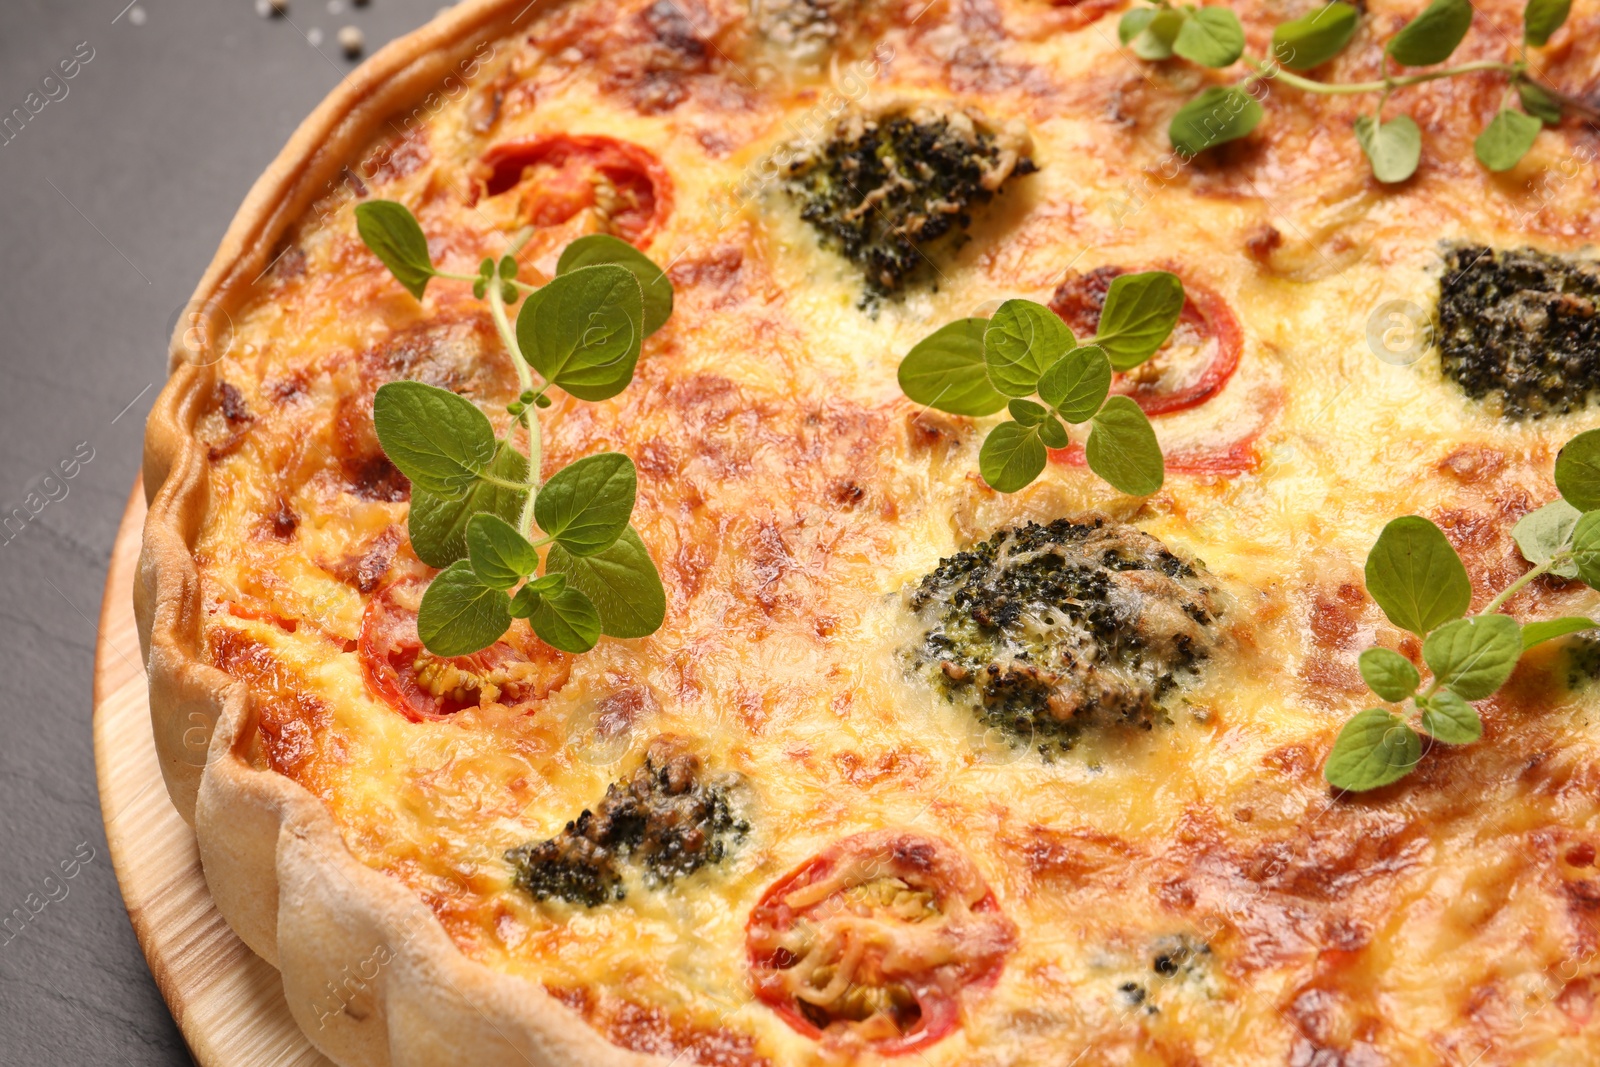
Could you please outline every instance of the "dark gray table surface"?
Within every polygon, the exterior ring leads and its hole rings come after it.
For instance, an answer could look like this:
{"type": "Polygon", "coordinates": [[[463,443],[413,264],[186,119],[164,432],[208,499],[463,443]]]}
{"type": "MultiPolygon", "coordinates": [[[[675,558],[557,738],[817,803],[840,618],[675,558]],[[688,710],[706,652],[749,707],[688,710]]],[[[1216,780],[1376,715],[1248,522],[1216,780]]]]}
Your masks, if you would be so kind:
{"type": "Polygon", "coordinates": [[[3,0],[0,4],[0,118],[20,111],[0,138],[0,516],[46,502],[31,521],[0,530],[0,649],[11,663],[0,703],[0,917],[13,917],[0,933],[0,1065],[183,1064],[193,1062],[150,977],[125,912],[106,850],[94,772],[91,732],[91,673],[102,586],[118,520],[138,466],[144,419],[164,379],[166,337],[243,196],[303,117],[353,66],[334,42],[340,26],[361,27],[370,50],[432,17],[441,0],[290,0],[287,18],[263,18],[252,0],[3,0]]]}

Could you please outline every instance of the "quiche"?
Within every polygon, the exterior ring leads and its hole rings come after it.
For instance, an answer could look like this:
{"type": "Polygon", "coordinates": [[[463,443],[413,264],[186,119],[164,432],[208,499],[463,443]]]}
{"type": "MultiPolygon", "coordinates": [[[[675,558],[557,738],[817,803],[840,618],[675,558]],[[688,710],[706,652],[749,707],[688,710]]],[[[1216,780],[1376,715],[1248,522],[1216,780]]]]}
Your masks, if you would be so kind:
{"type": "MultiPolygon", "coordinates": [[[[193,823],[215,903],[246,944],[281,971],[288,1006],[314,1045],[339,1064],[1140,1065],[1578,1064],[1600,1062],[1600,647],[1581,634],[1534,648],[1482,713],[1480,742],[1431,746],[1404,782],[1357,795],[1329,787],[1321,768],[1341,726],[1368,703],[1356,656],[1372,645],[1418,660],[1418,640],[1387,621],[1366,588],[1361,562],[1389,518],[1418,513],[1439,525],[1464,560],[1478,608],[1527,569],[1510,527],[1555,494],[1551,465],[1563,441],[1598,424],[1595,131],[1577,120],[1550,127],[1516,168],[1493,174],[1472,162],[1472,135],[1500,104],[1503,79],[1440,80],[1406,90],[1427,148],[1414,178],[1377,183],[1347,131],[1371,101],[1265,85],[1267,120],[1249,136],[1192,158],[1171,151],[1167,120],[1215,72],[1132,57],[1117,36],[1117,0],[473,0],[372,57],[312,115],[251,192],[191,302],[145,442],[150,511],[135,594],[162,770],[175,805],[193,823]],[[415,489],[380,447],[372,412],[377,389],[401,379],[452,389],[505,432],[521,386],[470,274],[516,234],[519,277],[544,283],[574,239],[602,233],[632,244],[667,272],[676,300],[623,393],[590,403],[554,389],[541,412],[546,472],[601,450],[625,453],[638,470],[634,526],[663,582],[665,619],[653,633],[561,652],[518,620],[485,652],[441,658],[418,638],[418,605],[434,574],[407,534],[415,489]],[[1184,308],[1166,345],[1110,386],[1148,415],[1166,460],[1163,487],[1143,498],[1117,492],[1064,446],[1025,490],[997,493],[979,475],[978,448],[994,417],[949,415],[906,398],[896,368],[931,330],[1026,297],[1091,336],[1117,277],[1156,269],[1182,279],[1184,308]],[[407,206],[444,278],[413,297],[361,241],[356,211],[381,199],[407,206]]],[[[1553,82],[1582,89],[1599,77],[1595,10],[1583,1],[1539,59],[1553,82]]],[[[1383,42],[1420,3],[1372,0],[1336,73],[1380,77],[1383,42]]],[[[1587,589],[1550,576],[1507,602],[1518,616],[1587,613],[1587,589]]],[[[1519,7],[1484,0],[1463,57],[1498,58],[1518,31],[1519,7]]],[[[1233,5],[1255,50],[1310,1],[1233,5]]]]}

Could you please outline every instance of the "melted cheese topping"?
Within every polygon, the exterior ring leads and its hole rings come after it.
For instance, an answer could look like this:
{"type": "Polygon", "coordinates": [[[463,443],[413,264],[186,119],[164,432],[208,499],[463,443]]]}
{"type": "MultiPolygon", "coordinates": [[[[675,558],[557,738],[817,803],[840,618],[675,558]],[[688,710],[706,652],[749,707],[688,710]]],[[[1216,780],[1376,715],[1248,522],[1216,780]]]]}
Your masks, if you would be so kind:
{"type": "MultiPolygon", "coordinates": [[[[254,688],[265,763],[322,798],[355,855],[425,898],[465,954],[553,990],[619,1043],[714,1062],[824,1063],[830,1056],[752,996],[744,920],[767,886],[840,837],[893,826],[947,839],[972,861],[1020,932],[997,984],[965,1001],[961,1028],[920,1053],[929,1064],[1577,1063],[1594,1057],[1600,966],[1600,718],[1592,691],[1568,684],[1570,649],[1544,648],[1488,703],[1481,743],[1433,751],[1400,787],[1335,799],[1319,774],[1337,728],[1366,702],[1354,657],[1373,642],[1416,652],[1363,594],[1361,562],[1385,520],[1412,511],[1434,517],[1463,551],[1480,603],[1524,568],[1507,534],[1515,517],[1552,496],[1552,452],[1593,415],[1512,424],[1463,399],[1429,352],[1410,364],[1377,359],[1367,341],[1373,310],[1391,300],[1432,307],[1444,239],[1575,251],[1600,220],[1590,139],[1575,123],[1543,134],[1523,165],[1494,177],[1472,162],[1470,140],[1502,91],[1492,79],[1437,82],[1401,94],[1426,131],[1421,173],[1399,188],[1373,184],[1347,127],[1369,100],[1270,90],[1267,119],[1251,140],[1182,166],[1165,147],[1166,119],[1209,74],[1120,56],[1104,5],[1056,8],[1030,0],[822,3],[780,33],[727,0],[683,5],[579,4],[532,14],[527,32],[493,44],[410,132],[352,163],[353,178],[304,222],[236,327],[215,409],[200,426],[212,448],[211,505],[198,547],[212,659],[254,688]],[[621,397],[545,410],[546,472],[593,450],[621,449],[639,463],[638,526],[667,584],[667,623],[646,640],[603,640],[547,699],[413,723],[374,696],[356,648],[365,607],[395,579],[426,574],[404,543],[405,486],[382,468],[369,417],[373,388],[409,376],[463,391],[503,426],[516,383],[482,306],[458,283],[435,281],[420,305],[398,287],[356,238],[351,204],[378,195],[415,208],[442,269],[470,273],[518,225],[511,206],[471,195],[473,164],[489,146],[541,134],[611,135],[654,152],[674,186],[670,213],[645,250],[672,271],[679,303],[621,397]],[[1239,650],[1151,731],[1102,730],[1053,763],[998,741],[901,667],[913,631],[899,594],[947,556],[1007,524],[1099,513],[1127,520],[1207,565],[1234,603],[1227,620],[1239,650]],[[1168,455],[1199,457],[1148,501],[1128,499],[1068,462],[1010,498],[988,491],[975,472],[984,425],[919,411],[896,387],[897,362],[931,328],[1017,295],[1046,301],[1069,270],[1167,265],[1224,298],[1243,331],[1239,372],[1206,404],[1155,420],[1168,455]],[[955,101],[1027,125],[1040,173],[1011,183],[929,284],[864,313],[858,272],[819,243],[770,176],[774,149],[851,105],[903,98],[955,101]],[[505,850],[552,835],[634,766],[662,733],[690,738],[710,770],[743,774],[750,834],[728,862],[592,910],[536,901],[513,886],[505,850]]],[[[1581,7],[1543,59],[1559,84],[1585,85],[1595,70],[1594,16],[1581,7]]],[[[1377,0],[1335,78],[1373,77],[1382,38],[1421,5],[1377,0]]],[[[605,200],[538,234],[522,258],[525,278],[547,276],[568,240],[608,224],[605,200]]],[[[1496,54],[1518,27],[1516,6],[1482,3],[1461,60],[1496,54]]],[[[1520,617],[1588,609],[1587,593],[1540,584],[1511,602],[1520,617]]],[[[1238,5],[1256,52],[1289,8],[1238,5]]]]}

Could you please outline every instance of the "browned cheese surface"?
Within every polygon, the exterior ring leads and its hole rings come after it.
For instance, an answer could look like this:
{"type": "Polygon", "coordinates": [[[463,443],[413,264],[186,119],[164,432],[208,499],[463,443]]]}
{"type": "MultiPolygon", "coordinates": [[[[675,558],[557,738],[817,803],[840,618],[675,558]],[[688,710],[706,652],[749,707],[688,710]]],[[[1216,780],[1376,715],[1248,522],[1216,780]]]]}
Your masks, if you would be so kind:
{"type": "MultiPolygon", "coordinates": [[[[1462,396],[1431,353],[1405,366],[1377,359],[1366,343],[1369,314],[1388,299],[1432,307],[1447,239],[1576,253],[1597,230],[1596,136],[1577,120],[1545,133],[1521,166],[1493,176],[1472,161],[1471,139],[1497,108],[1503,83],[1488,77],[1444,80],[1396,96],[1424,131],[1420,173],[1397,188],[1374,183],[1348,127],[1372,97],[1313,97],[1273,84],[1256,134],[1184,165],[1169,154],[1167,120],[1213,73],[1118,52],[1115,6],[1007,0],[837,0],[831,38],[801,48],[732,1],[546,5],[370,150],[295,232],[236,327],[202,436],[210,449],[210,506],[198,547],[209,656],[254,689],[262,762],[323,800],[353,853],[427,900],[464,954],[554,991],[619,1044],[711,1064],[842,1062],[852,1055],[799,1033],[755,996],[746,949],[746,919],[768,887],[838,839],[884,828],[943,838],[971,862],[1016,934],[997,980],[963,998],[958,1028],[902,1062],[944,1065],[1574,1064],[1600,1061],[1599,708],[1573,642],[1547,645],[1482,709],[1483,741],[1435,751],[1398,787],[1336,798],[1320,768],[1339,726],[1369,702],[1354,661],[1372,643],[1418,653],[1363,592],[1362,560],[1386,520],[1413,512],[1438,521],[1467,561],[1479,607],[1525,567],[1507,533],[1516,518],[1554,496],[1553,454],[1592,414],[1513,422],[1462,396]],[[359,660],[363,612],[429,574],[406,540],[409,485],[380,453],[370,415],[377,385],[411,377],[468,395],[504,430],[517,381],[484,306],[462,282],[434,281],[420,304],[399,287],[355,235],[353,205],[382,196],[415,210],[440,268],[469,274],[536,210],[519,193],[486,196],[479,160],[493,146],[548,135],[603,135],[636,147],[657,167],[648,233],[610,187],[536,234],[520,257],[524,280],[544,281],[568,240],[596,230],[632,235],[673,278],[678,302],[623,395],[597,404],[558,397],[543,413],[545,474],[599,449],[627,452],[640,471],[636,524],[664,579],[669,609],[660,632],[570,657],[543,649],[519,621],[509,640],[533,665],[538,684],[435,721],[411,722],[368,688],[359,660]],[[1009,525],[1091,515],[1130,522],[1205,566],[1227,598],[1227,649],[1152,729],[1097,729],[1054,760],[999,743],[904,664],[914,631],[901,594],[946,557],[1009,525]],[[909,347],[940,324],[1018,295],[1044,302],[1096,267],[1173,269],[1237,326],[1239,369],[1205,404],[1154,419],[1170,462],[1165,488],[1145,501],[1126,497],[1065,459],[1018,495],[994,494],[976,474],[985,422],[926,412],[902,396],[894,372],[909,347]],[[765,162],[776,149],[841,112],[899,99],[952,102],[1028,128],[1038,173],[1015,180],[907,295],[862,309],[860,272],[819,242],[765,162]],[[595,908],[537,901],[513,884],[506,850],[550,837],[636,767],[660,734],[685,739],[711,773],[738,775],[748,834],[723,864],[595,908]]],[[[1552,81],[1580,93],[1594,84],[1600,10],[1582,0],[1539,61],[1552,81]]],[[[1318,76],[1351,81],[1379,76],[1381,42],[1421,5],[1374,0],[1352,47],[1318,76]]],[[[1520,33],[1518,6],[1488,0],[1457,60],[1507,57],[1520,33]]],[[[1521,617],[1588,610],[1582,587],[1538,582],[1509,605],[1521,617]]],[[[1235,6],[1258,55],[1276,23],[1311,9],[1291,0],[1235,6]]]]}

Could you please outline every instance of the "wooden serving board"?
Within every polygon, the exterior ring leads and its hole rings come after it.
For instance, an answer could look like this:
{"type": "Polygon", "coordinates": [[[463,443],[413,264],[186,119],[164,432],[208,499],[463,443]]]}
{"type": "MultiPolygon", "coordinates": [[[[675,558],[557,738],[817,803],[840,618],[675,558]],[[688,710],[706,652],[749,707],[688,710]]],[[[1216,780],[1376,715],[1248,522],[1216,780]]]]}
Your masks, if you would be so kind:
{"type": "Polygon", "coordinates": [[[142,484],[135,483],[112,553],[100,617],[95,665],[93,729],[97,777],[109,851],[132,924],[156,982],[201,1067],[334,1067],[305,1038],[288,1011],[277,970],[250,951],[233,933],[216,909],[201,870],[194,834],[172,806],[158,767],[131,596],[146,509],[142,484]]]}

